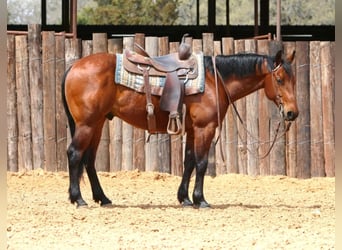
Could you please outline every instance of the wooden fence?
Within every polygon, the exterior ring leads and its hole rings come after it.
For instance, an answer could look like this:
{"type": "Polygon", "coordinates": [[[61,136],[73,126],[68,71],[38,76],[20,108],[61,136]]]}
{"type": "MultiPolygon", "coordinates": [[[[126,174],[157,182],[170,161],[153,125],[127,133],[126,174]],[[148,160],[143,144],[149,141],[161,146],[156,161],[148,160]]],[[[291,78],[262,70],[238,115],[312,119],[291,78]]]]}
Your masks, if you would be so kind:
{"type": "MultiPolygon", "coordinates": [[[[286,54],[296,50],[296,60],[292,66],[297,78],[296,90],[300,114],[286,136],[277,141],[269,156],[261,160],[256,155],[262,155],[268,148],[275,132],[275,127],[279,120],[279,114],[273,103],[267,100],[262,89],[235,103],[248,129],[248,134],[238,121],[230,107],[225,118],[220,141],[216,146],[213,140],[209,158],[208,174],[213,175],[229,173],[237,173],[253,175],[287,175],[292,177],[305,178],[320,176],[335,176],[334,101],[334,92],[335,88],[334,69],[335,43],[315,41],[307,42],[280,42],[264,40],[236,40],[226,36],[220,41],[214,41],[212,33],[204,33],[202,39],[187,38],[187,42],[192,45],[194,51],[203,51],[204,55],[223,54],[231,54],[239,52],[256,52],[262,54],[275,54],[278,49],[283,48],[286,54]],[[223,145],[225,161],[220,157],[219,143],[223,145]]],[[[125,48],[133,49],[134,42],[140,44],[152,55],[160,55],[176,51],[180,43],[168,41],[168,37],[147,37],[143,34],[137,34],[133,37],[107,39],[106,34],[95,33],[92,40],[83,41],[65,37],[62,33],[56,34],[51,31],[41,31],[39,25],[29,25],[27,35],[7,34],[8,66],[7,112],[8,122],[8,171],[22,171],[42,168],[48,171],[67,171],[66,147],[71,141],[61,100],[61,81],[64,71],[76,60],[89,54],[99,52],[120,53],[125,48]]],[[[183,170],[183,153],[186,136],[160,134],[151,136],[149,142],[146,142],[147,135],[145,131],[133,127],[117,118],[105,123],[99,149],[96,164],[98,171],[113,171],[138,169],[142,171],[158,171],[181,175],[183,170]]]]}

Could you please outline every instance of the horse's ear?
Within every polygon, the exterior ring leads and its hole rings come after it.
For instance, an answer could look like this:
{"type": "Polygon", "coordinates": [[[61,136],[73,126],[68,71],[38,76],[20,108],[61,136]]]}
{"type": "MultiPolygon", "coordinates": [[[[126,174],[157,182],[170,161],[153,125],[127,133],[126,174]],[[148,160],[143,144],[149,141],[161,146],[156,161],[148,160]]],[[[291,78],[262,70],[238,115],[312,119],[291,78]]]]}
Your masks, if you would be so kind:
{"type": "Polygon", "coordinates": [[[275,66],[274,64],[275,67],[281,64],[282,62],[282,50],[279,50],[276,55],[275,58],[275,66]]]}
{"type": "Polygon", "coordinates": [[[296,51],[294,49],[292,53],[293,54],[291,54],[287,57],[287,61],[291,64],[293,61],[294,60],[296,51]]]}

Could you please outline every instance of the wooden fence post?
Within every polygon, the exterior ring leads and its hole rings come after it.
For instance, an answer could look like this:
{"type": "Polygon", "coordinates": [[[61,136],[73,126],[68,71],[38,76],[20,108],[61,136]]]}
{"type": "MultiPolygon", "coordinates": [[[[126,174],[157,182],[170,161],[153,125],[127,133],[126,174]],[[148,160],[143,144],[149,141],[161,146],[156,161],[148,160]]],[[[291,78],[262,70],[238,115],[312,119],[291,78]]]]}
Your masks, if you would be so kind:
{"type": "MultiPolygon", "coordinates": [[[[203,46],[203,55],[206,56],[213,56],[214,54],[214,37],[213,33],[204,33],[202,34],[203,46]]],[[[215,149],[215,141],[214,143],[215,138],[215,136],[212,142],[211,141],[211,146],[209,151],[208,160],[208,165],[206,174],[211,176],[215,176],[216,174],[216,168],[215,149]]]]}
{"type": "Polygon", "coordinates": [[[19,171],[18,170],[18,124],[17,109],[16,72],[16,58],[15,51],[16,53],[15,42],[15,35],[7,35],[7,124],[8,128],[7,147],[7,170],[15,172],[19,171]]]}
{"type": "Polygon", "coordinates": [[[321,82],[321,78],[320,45],[320,41],[313,41],[309,43],[310,47],[309,53],[310,65],[310,117],[311,137],[311,177],[320,177],[325,176],[324,161],[324,146],[322,142],[323,140],[323,125],[322,121],[323,117],[322,110],[322,99],[321,82]]]}
{"type": "Polygon", "coordinates": [[[66,152],[67,148],[67,119],[63,105],[62,98],[62,92],[64,91],[62,88],[62,81],[65,71],[65,34],[60,36],[56,36],[56,143],[57,165],[56,167],[57,171],[67,171],[67,156],[66,152]]]}
{"type": "Polygon", "coordinates": [[[297,156],[296,173],[296,177],[301,178],[309,178],[311,175],[310,166],[311,168],[311,161],[310,157],[311,153],[310,146],[310,105],[310,101],[309,97],[310,93],[309,68],[309,46],[308,42],[301,41],[296,43],[296,64],[297,68],[296,72],[297,80],[297,98],[298,106],[300,110],[300,114],[296,120],[297,126],[297,156]]]}
{"type": "MultiPolygon", "coordinates": [[[[101,137],[97,152],[96,162],[95,165],[97,170],[100,171],[109,171],[110,167],[109,158],[109,128],[108,121],[107,119],[104,123],[101,137]]],[[[94,33],[93,36],[93,51],[94,55],[95,53],[108,52],[108,45],[107,34],[105,33],[94,33]]]]}
{"type": "Polygon", "coordinates": [[[325,169],[327,177],[331,177],[335,176],[335,151],[334,122],[334,105],[335,101],[334,97],[335,89],[335,78],[334,71],[335,67],[334,48],[334,43],[330,42],[321,42],[321,63],[322,85],[322,96],[324,96],[322,104],[323,116],[323,127],[324,149],[325,169]]]}
{"type": "Polygon", "coordinates": [[[16,54],[16,74],[17,102],[18,122],[19,126],[18,133],[19,139],[18,137],[19,148],[18,157],[19,171],[33,170],[32,153],[32,149],[31,145],[32,141],[30,105],[29,80],[28,58],[27,43],[27,36],[20,36],[15,36],[16,54]]]}
{"type": "MultiPolygon", "coordinates": [[[[270,159],[270,175],[286,175],[286,169],[285,160],[286,162],[285,153],[285,138],[281,136],[274,145],[269,155],[270,159]]],[[[270,103],[269,107],[270,121],[270,139],[273,140],[275,133],[276,128],[281,118],[280,117],[279,110],[274,103],[270,103]]],[[[270,55],[275,56],[278,51],[282,49],[282,43],[278,41],[270,41],[270,55]]]]}
{"type": "Polygon", "coordinates": [[[88,56],[89,55],[93,53],[93,41],[91,40],[86,40],[81,42],[82,47],[81,52],[82,50],[82,57],[88,56]]]}
{"type": "MultiPolygon", "coordinates": [[[[182,176],[183,172],[183,139],[184,139],[182,135],[171,135],[171,174],[174,175],[178,176],[182,176]]],[[[179,42],[170,42],[169,47],[169,51],[170,53],[174,53],[178,52],[179,42]]],[[[187,41],[191,46],[192,40],[190,41],[186,39],[186,43],[187,41]]]]}
{"type": "MultiPolygon", "coordinates": [[[[259,137],[261,142],[258,152],[260,156],[265,155],[269,148],[270,132],[270,118],[268,105],[273,105],[268,99],[263,89],[259,93],[259,100],[258,104],[259,112],[259,137]]],[[[261,175],[270,175],[270,160],[269,156],[259,160],[259,170],[261,175]]],[[[258,40],[257,53],[265,55],[269,55],[269,40],[258,40]]]]}
{"type": "Polygon", "coordinates": [[[44,136],[43,119],[43,95],[42,91],[43,87],[42,78],[41,53],[41,29],[40,25],[36,24],[28,24],[29,62],[30,91],[31,103],[31,116],[32,138],[33,169],[44,168],[44,145],[43,141],[44,136]]]}
{"type": "MultiPolygon", "coordinates": [[[[226,147],[226,173],[238,173],[238,146],[237,148],[238,140],[237,123],[236,115],[233,110],[233,108],[230,103],[225,119],[225,126],[222,128],[226,130],[226,144],[223,145],[226,147]]],[[[234,38],[222,38],[222,55],[230,55],[234,54],[234,38]]]]}
{"type": "MultiPolygon", "coordinates": [[[[215,172],[213,172],[217,175],[225,174],[226,172],[226,161],[225,163],[226,155],[226,151],[223,147],[227,146],[226,145],[226,129],[225,131],[226,123],[225,125],[226,120],[224,118],[222,114],[221,116],[222,122],[221,126],[221,130],[220,132],[218,126],[216,129],[216,133],[214,139],[216,140],[220,134],[220,137],[218,141],[215,146],[215,172]],[[222,151],[221,149],[222,146],[222,151]]],[[[222,55],[222,46],[223,48],[221,41],[214,41],[214,54],[215,56],[220,55],[222,55]]],[[[219,83],[218,81],[218,85],[220,85],[219,83]]]]}
{"type": "MultiPolygon", "coordinates": [[[[158,139],[158,135],[156,134],[151,134],[150,137],[149,143],[146,144],[146,159],[147,161],[146,166],[146,170],[149,171],[159,171],[160,166],[159,165],[159,158],[158,139]]],[[[148,36],[150,37],[145,37],[145,48],[148,53],[152,56],[157,56],[158,54],[158,38],[153,36],[148,36]]]]}
{"type": "MultiPolygon", "coordinates": [[[[122,166],[122,121],[119,117],[115,117],[110,121],[109,122],[109,139],[110,137],[109,147],[110,171],[112,172],[116,171],[120,171],[122,166]]],[[[114,54],[118,53],[122,53],[123,47],[123,39],[121,38],[117,38],[113,39],[108,40],[108,52],[114,54]]],[[[114,83],[112,84],[118,84],[116,83],[112,82],[114,83]]]]}
{"type": "MultiPolygon", "coordinates": [[[[248,132],[247,137],[247,169],[248,175],[255,176],[260,174],[258,157],[259,139],[259,129],[258,125],[259,113],[259,108],[258,97],[259,99],[258,90],[257,92],[252,93],[246,97],[246,127],[248,132]]],[[[256,40],[252,39],[246,39],[245,42],[245,51],[251,53],[256,53],[257,50],[256,45],[256,40]]]]}
{"type": "MultiPolygon", "coordinates": [[[[66,69],[69,69],[73,64],[76,61],[80,58],[82,54],[81,50],[82,46],[81,41],[80,39],[67,38],[66,40],[65,38],[65,61],[66,69]]],[[[68,123],[67,134],[67,145],[68,147],[71,142],[71,136],[69,128],[69,124],[68,123]]]]}
{"type": "MultiPolygon", "coordinates": [[[[143,171],[145,170],[145,161],[146,163],[145,154],[145,132],[143,129],[137,128],[133,128],[133,164],[134,168],[143,171]]],[[[134,42],[145,48],[145,35],[142,33],[137,33],[134,38],[134,42]]]]}
{"type": "MultiPolygon", "coordinates": [[[[247,174],[247,150],[245,146],[247,139],[247,135],[246,131],[243,126],[239,121],[237,121],[238,143],[237,148],[238,146],[238,165],[239,173],[242,174],[247,174]]],[[[241,98],[243,99],[240,99],[235,102],[236,106],[237,109],[241,117],[244,122],[246,121],[246,98],[241,98]]],[[[234,48],[235,46],[235,53],[244,52],[245,52],[245,45],[244,40],[235,40],[234,43],[235,43],[234,48]]]]}
{"type": "Polygon", "coordinates": [[[56,109],[56,80],[55,75],[56,69],[56,65],[55,58],[56,60],[55,47],[55,36],[53,31],[42,31],[42,59],[43,81],[43,104],[44,136],[44,143],[45,165],[45,171],[56,171],[56,125],[55,121],[56,109]]]}
{"type": "MultiPolygon", "coordinates": [[[[122,170],[133,170],[133,149],[132,151],[133,145],[133,126],[125,122],[122,122],[122,170]]],[[[123,48],[133,50],[134,48],[134,37],[124,37],[123,42],[123,48]]]]}
{"type": "MultiPolygon", "coordinates": [[[[159,166],[160,172],[172,173],[171,172],[171,153],[172,155],[170,140],[170,135],[166,133],[167,134],[158,134],[158,138],[159,158],[159,162],[160,168],[159,166]]],[[[168,37],[162,37],[158,38],[158,55],[160,56],[165,55],[169,53],[169,46],[168,37]]]]}
{"type": "MultiPolygon", "coordinates": [[[[292,177],[296,177],[297,154],[297,122],[293,122],[290,129],[287,133],[286,138],[287,142],[286,143],[286,175],[292,177]]],[[[285,42],[284,45],[284,51],[285,55],[287,55],[291,53],[295,50],[296,50],[296,43],[294,42],[285,42]]],[[[293,72],[296,76],[296,59],[295,59],[291,66],[293,72]]]]}

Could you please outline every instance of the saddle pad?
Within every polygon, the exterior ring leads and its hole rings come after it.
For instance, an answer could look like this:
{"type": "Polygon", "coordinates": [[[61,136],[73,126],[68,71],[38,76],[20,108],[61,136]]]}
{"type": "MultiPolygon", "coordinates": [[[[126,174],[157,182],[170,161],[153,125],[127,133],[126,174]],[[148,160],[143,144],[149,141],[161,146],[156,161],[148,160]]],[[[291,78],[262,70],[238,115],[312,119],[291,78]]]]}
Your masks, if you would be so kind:
{"type": "MultiPolygon", "coordinates": [[[[123,54],[116,54],[116,59],[115,82],[116,84],[120,84],[133,89],[138,92],[144,93],[144,80],[142,75],[130,73],[123,67],[123,54]]],[[[204,92],[205,79],[205,75],[203,59],[203,54],[202,53],[198,54],[195,54],[197,59],[198,65],[198,76],[196,79],[188,80],[185,85],[185,94],[188,95],[196,94],[204,92]]],[[[161,96],[165,82],[166,77],[150,76],[149,80],[151,87],[151,94],[161,96]]]]}

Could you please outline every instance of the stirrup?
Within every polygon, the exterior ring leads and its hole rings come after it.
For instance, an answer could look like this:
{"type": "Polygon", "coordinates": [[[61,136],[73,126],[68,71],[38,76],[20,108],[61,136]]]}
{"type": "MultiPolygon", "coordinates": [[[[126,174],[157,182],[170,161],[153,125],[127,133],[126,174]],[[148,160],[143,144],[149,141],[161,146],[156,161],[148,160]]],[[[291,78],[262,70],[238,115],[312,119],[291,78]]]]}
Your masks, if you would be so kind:
{"type": "Polygon", "coordinates": [[[182,130],[182,125],[178,111],[174,113],[170,113],[169,118],[168,124],[167,127],[167,133],[171,135],[175,135],[179,134],[182,130]]]}

